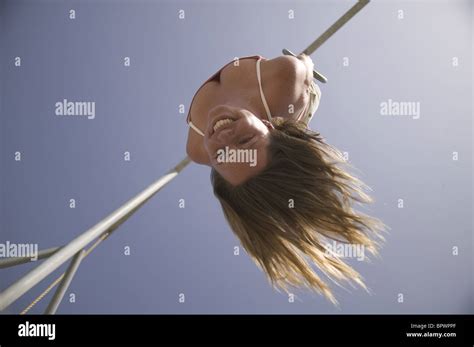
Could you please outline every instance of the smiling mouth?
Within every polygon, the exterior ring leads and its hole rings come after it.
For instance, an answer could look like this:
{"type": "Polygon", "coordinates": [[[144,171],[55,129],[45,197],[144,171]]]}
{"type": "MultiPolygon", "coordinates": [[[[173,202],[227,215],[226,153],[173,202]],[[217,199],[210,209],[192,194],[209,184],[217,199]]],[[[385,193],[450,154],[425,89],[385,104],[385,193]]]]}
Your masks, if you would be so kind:
{"type": "Polygon", "coordinates": [[[225,119],[221,119],[216,122],[213,127],[213,131],[215,132],[220,128],[225,126],[228,125],[232,124],[234,121],[233,119],[229,118],[223,118],[225,119]]]}
{"type": "Polygon", "coordinates": [[[237,119],[234,117],[227,115],[223,115],[214,119],[209,135],[211,136],[215,134],[217,132],[232,125],[237,119]]]}

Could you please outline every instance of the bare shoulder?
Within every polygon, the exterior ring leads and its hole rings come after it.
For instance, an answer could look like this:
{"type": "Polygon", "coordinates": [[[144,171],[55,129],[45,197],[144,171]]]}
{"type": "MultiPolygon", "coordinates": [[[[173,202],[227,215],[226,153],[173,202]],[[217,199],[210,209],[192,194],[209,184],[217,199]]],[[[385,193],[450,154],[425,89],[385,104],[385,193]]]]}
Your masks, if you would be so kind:
{"type": "Polygon", "coordinates": [[[279,56],[273,59],[266,60],[261,62],[262,74],[265,95],[268,95],[269,101],[271,108],[282,117],[291,117],[292,115],[288,113],[288,107],[291,103],[295,107],[295,111],[303,107],[305,100],[305,90],[307,90],[310,80],[308,77],[308,66],[304,60],[296,57],[283,55],[285,56],[279,56]]]}
{"type": "Polygon", "coordinates": [[[272,59],[262,61],[262,69],[266,69],[269,74],[275,78],[280,77],[281,80],[285,80],[295,82],[303,82],[306,77],[307,73],[307,68],[303,60],[292,56],[283,55],[272,59]]]}

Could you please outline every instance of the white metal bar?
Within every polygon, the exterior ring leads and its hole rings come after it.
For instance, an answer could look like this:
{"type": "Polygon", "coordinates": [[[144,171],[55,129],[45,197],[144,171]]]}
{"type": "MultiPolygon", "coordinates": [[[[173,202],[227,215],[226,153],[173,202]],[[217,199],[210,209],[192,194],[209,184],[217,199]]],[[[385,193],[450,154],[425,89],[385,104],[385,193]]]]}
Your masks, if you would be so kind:
{"type": "MultiPolygon", "coordinates": [[[[313,53],[325,42],[333,35],[345,24],[351,19],[366,5],[371,1],[369,0],[358,0],[358,2],[354,5],[343,15],[322,34],[305,49],[302,53],[309,55],[313,53]]],[[[313,72],[313,77],[323,83],[327,83],[327,78],[322,74],[318,71],[314,69],[313,72]]],[[[295,54],[286,48],[281,51],[285,55],[297,56],[295,54]]]]}
{"type": "Polygon", "coordinates": [[[44,314],[55,314],[74,276],[82,260],[86,250],[82,250],[75,255],[71,261],[70,265],[66,271],[62,280],[50,302],[44,314]]]}
{"type": "MultiPolygon", "coordinates": [[[[30,257],[11,257],[4,259],[0,259],[0,269],[26,263],[33,261],[30,257]]],[[[37,257],[38,260],[48,257],[58,251],[61,247],[55,247],[51,248],[39,251],[37,257]]]]}
{"type": "Polygon", "coordinates": [[[365,6],[371,1],[369,0],[358,0],[358,2],[354,5],[343,15],[322,34],[302,52],[308,55],[312,54],[315,51],[325,42],[337,31],[345,24],[351,19],[365,6]]]}
{"type": "Polygon", "coordinates": [[[95,239],[100,236],[109,229],[115,229],[128,218],[141,206],[153,196],[162,188],[174,178],[178,175],[181,170],[189,164],[190,160],[187,156],[175,167],[136,196],[128,201],[123,205],[92,227],[74,239],[39,265],[2,292],[0,294],[0,311],[6,308],[17,299],[47,276],[95,239]]]}

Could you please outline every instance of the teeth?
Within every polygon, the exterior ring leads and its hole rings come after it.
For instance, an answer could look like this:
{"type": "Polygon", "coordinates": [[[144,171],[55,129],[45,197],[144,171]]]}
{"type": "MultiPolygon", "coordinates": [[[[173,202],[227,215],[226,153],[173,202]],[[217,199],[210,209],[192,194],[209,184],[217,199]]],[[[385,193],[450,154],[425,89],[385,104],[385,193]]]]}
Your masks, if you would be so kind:
{"type": "Polygon", "coordinates": [[[220,120],[214,125],[213,130],[216,131],[221,127],[225,125],[231,124],[233,121],[232,119],[226,118],[228,119],[224,119],[220,120]]]}

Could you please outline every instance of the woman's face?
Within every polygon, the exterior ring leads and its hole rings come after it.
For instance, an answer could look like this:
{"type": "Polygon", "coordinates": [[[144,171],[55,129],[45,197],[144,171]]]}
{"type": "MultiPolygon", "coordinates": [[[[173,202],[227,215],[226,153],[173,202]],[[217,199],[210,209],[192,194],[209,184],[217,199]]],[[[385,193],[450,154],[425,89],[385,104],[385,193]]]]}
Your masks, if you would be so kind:
{"type": "Polygon", "coordinates": [[[208,123],[205,131],[204,146],[209,156],[211,166],[225,179],[233,185],[237,185],[245,181],[249,178],[259,173],[268,164],[269,128],[273,128],[270,122],[260,119],[247,109],[234,107],[229,105],[218,105],[209,111],[208,123]]]}

